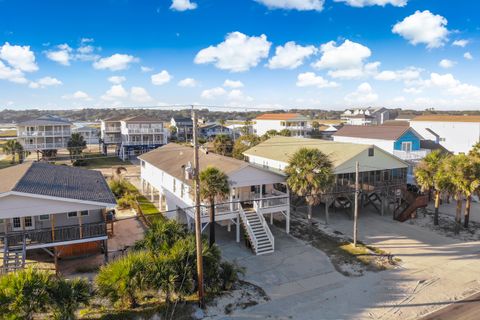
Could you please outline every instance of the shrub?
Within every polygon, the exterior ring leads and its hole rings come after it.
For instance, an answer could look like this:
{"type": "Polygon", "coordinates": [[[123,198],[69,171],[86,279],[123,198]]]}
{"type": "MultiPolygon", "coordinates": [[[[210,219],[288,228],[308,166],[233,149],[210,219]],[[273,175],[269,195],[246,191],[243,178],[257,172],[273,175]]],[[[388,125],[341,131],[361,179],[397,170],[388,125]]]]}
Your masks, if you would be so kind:
{"type": "Polygon", "coordinates": [[[38,312],[46,312],[50,300],[48,290],[51,280],[51,276],[49,273],[30,268],[3,275],[0,279],[0,298],[2,315],[7,319],[33,319],[34,314],[38,312]]]}
{"type": "Polygon", "coordinates": [[[89,302],[91,294],[91,287],[89,282],[84,279],[78,279],[68,280],[61,278],[59,278],[54,281],[52,281],[48,289],[52,310],[53,308],[53,319],[60,320],[71,320],[76,318],[75,313],[78,308],[82,305],[87,306],[89,302]]]}
{"type": "Polygon", "coordinates": [[[139,291],[145,288],[145,276],[149,258],[145,251],[139,251],[130,253],[102,267],[99,272],[95,280],[100,295],[109,299],[115,304],[126,303],[128,308],[134,308],[138,306],[138,298],[139,291]]]}

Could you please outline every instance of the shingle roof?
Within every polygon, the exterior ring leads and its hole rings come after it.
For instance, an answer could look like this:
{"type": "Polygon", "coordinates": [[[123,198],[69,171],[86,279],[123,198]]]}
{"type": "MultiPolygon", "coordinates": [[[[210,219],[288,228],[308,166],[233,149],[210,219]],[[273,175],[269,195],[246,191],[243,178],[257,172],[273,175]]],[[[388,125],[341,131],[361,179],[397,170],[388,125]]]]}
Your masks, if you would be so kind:
{"type": "Polygon", "coordinates": [[[410,129],[409,127],[401,126],[358,126],[348,125],[350,126],[345,126],[338,130],[333,136],[351,137],[372,139],[389,140],[396,140],[401,137],[404,133],[410,129]]]}
{"type": "Polygon", "coordinates": [[[257,120],[308,120],[306,117],[300,114],[296,113],[267,113],[259,116],[254,119],[257,120]]]}
{"type": "Polygon", "coordinates": [[[129,117],[122,118],[121,121],[130,122],[163,122],[163,120],[155,118],[144,116],[133,116],[129,117]]]}
{"type": "Polygon", "coordinates": [[[408,121],[394,120],[387,120],[381,125],[384,126],[404,126],[409,127],[410,125],[408,121]]]}
{"type": "Polygon", "coordinates": [[[112,204],[116,204],[115,198],[101,173],[97,171],[65,166],[54,165],[45,163],[34,162],[32,163],[26,163],[0,170],[0,181],[2,181],[0,188],[0,193],[4,193],[14,191],[24,193],[70,199],[112,204]]]}
{"type": "Polygon", "coordinates": [[[480,122],[480,116],[474,116],[454,115],[422,115],[414,118],[410,121],[425,121],[444,122],[480,122]]]}
{"type": "Polygon", "coordinates": [[[244,152],[244,155],[249,156],[256,156],[276,160],[281,162],[288,163],[291,157],[295,152],[304,147],[311,148],[315,148],[326,154],[332,162],[334,168],[349,160],[367,149],[373,147],[369,145],[335,142],[326,140],[276,136],[251,148],[244,152]]]}
{"type": "MultiPolygon", "coordinates": [[[[193,149],[194,148],[173,143],[171,143],[151,151],[140,156],[139,158],[145,161],[180,180],[185,180],[184,168],[190,161],[193,165],[193,149]]],[[[210,166],[216,167],[228,175],[230,173],[246,167],[251,166],[249,163],[229,157],[224,156],[213,153],[206,153],[202,151],[199,151],[199,155],[200,171],[210,166]]],[[[191,183],[187,179],[186,183],[191,183]]]]}
{"type": "Polygon", "coordinates": [[[58,117],[50,115],[46,115],[38,118],[18,123],[19,126],[23,126],[52,125],[70,125],[73,124],[69,121],[65,119],[58,117]]]}

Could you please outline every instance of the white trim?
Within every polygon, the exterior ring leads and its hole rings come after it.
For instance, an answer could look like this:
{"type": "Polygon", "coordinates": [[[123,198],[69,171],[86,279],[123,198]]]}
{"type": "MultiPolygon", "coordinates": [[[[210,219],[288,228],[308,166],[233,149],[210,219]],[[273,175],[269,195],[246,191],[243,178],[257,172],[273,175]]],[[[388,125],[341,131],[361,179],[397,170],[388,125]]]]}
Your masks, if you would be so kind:
{"type": "Polygon", "coordinates": [[[69,198],[65,198],[50,196],[41,195],[29,193],[20,192],[16,191],[10,191],[8,192],[2,193],[0,194],[0,198],[6,196],[10,195],[25,196],[27,197],[43,199],[59,201],[84,204],[100,206],[110,208],[114,208],[117,204],[99,202],[82,200],[75,199],[69,198]]]}

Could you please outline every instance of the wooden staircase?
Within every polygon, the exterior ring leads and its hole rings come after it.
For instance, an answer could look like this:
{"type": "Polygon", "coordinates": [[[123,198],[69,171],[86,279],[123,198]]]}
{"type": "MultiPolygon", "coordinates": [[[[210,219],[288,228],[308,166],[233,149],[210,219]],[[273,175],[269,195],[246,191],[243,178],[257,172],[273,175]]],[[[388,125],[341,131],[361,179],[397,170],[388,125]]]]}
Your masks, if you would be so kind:
{"type": "Polygon", "coordinates": [[[2,272],[7,273],[15,271],[24,268],[25,264],[26,256],[26,241],[25,236],[21,244],[11,245],[8,242],[8,238],[4,236],[3,245],[3,259],[2,272]]]}
{"type": "Polygon", "coordinates": [[[424,208],[428,206],[428,195],[421,195],[415,194],[411,192],[407,192],[406,196],[406,200],[401,203],[394,211],[394,219],[401,222],[405,222],[415,216],[417,209],[424,208]]]}
{"type": "Polygon", "coordinates": [[[245,212],[242,207],[240,210],[240,214],[242,221],[243,226],[244,226],[248,236],[253,249],[256,255],[260,255],[269,253],[274,252],[274,239],[272,234],[262,214],[257,212],[253,209],[249,209],[245,212]]]}

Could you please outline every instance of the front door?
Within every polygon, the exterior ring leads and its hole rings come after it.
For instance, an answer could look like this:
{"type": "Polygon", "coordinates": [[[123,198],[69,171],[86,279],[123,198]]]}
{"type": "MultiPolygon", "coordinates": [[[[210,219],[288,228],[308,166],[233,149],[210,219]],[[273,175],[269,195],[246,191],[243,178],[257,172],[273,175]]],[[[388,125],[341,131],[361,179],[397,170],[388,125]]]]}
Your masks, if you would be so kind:
{"type": "Polygon", "coordinates": [[[25,217],[16,217],[11,219],[12,227],[13,231],[32,230],[35,228],[34,219],[32,216],[27,216],[25,217]]]}

